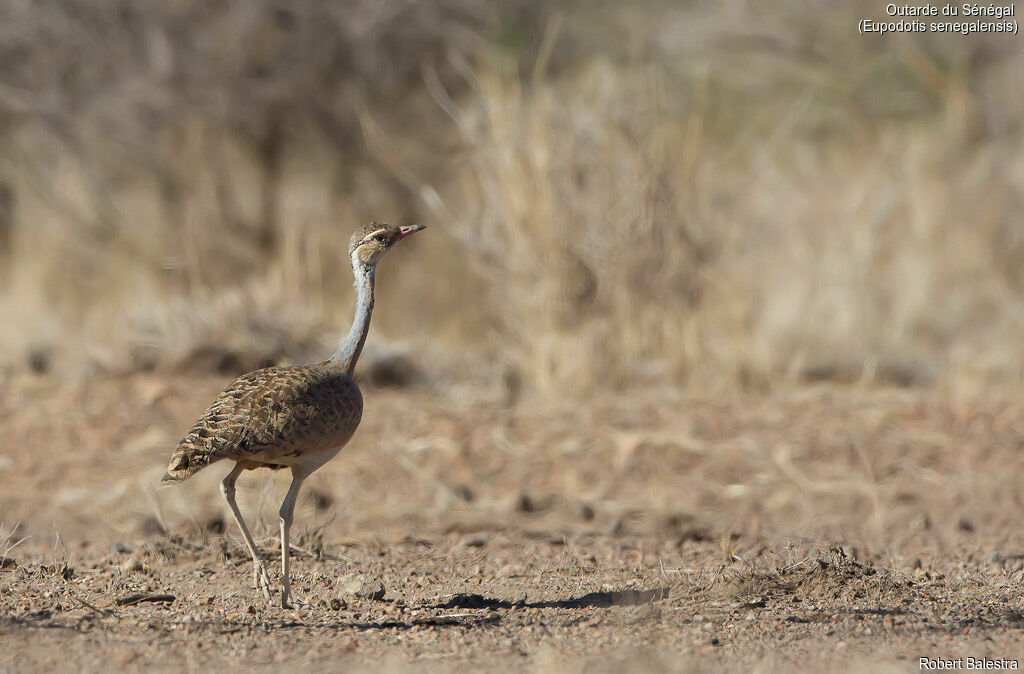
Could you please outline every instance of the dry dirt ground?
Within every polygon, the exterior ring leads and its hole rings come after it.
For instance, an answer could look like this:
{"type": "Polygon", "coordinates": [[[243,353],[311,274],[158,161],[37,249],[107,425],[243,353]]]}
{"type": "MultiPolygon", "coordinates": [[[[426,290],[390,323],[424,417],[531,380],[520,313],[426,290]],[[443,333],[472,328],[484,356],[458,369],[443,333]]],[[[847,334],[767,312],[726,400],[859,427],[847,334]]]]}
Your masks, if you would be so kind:
{"type": "MultiPolygon", "coordinates": [[[[662,391],[509,406],[500,392],[448,388],[366,389],[367,415],[349,448],[307,482],[297,509],[294,590],[307,606],[285,611],[251,589],[251,565],[216,487],[229,466],[217,464],[182,485],[159,490],[156,483],[177,438],[226,382],[224,377],[181,378],[142,375],[73,385],[13,378],[0,391],[0,668],[6,671],[145,669],[317,670],[476,670],[498,666],[530,671],[785,671],[798,662],[819,669],[918,671],[918,657],[1024,659],[1024,398],[959,396],[952,392],[817,388],[758,397],[706,400],[662,391]],[[353,596],[346,575],[383,585],[383,596],[353,596]]],[[[276,510],[287,476],[259,470],[240,479],[240,504],[266,553],[276,557],[276,510]]]]}

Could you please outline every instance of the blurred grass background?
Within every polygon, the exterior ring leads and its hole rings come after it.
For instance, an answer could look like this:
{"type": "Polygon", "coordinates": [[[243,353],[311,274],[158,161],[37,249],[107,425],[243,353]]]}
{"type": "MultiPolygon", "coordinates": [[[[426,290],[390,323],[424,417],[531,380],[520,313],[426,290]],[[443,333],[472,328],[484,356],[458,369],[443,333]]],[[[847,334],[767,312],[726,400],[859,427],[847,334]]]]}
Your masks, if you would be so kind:
{"type": "Polygon", "coordinates": [[[503,381],[510,391],[577,392],[659,385],[708,391],[765,391],[809,381],[979,388],[1019,385],[1024,364],[1024,93],[1021,43],[1014,36],[857,35],[856,19],[882,13],[882,4],[863,2],[601,2],[300,0],[47,1],[4,0],[0,13],[0,379],[31,372],[70,378],[153,369],[237,372],[260,365],[323,359],[349,325],[353,301],[346,249],[351,230],[370,220],[426,223],[432,229],[389,256],[380,273],[371,349],[405,354],[436,380],[503,381]]]}

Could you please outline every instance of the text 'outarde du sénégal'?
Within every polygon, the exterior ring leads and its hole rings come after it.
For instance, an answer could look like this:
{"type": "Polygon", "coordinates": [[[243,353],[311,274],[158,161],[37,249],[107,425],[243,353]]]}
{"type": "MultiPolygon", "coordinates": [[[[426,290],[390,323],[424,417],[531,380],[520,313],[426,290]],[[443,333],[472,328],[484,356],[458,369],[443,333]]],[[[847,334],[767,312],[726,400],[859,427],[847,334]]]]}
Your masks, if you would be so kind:
{"type": "Polygon", "coordinates": [[[1015,16],[1015,3],[1004,5],[967,3],[959,4],[945,4],[940,7],[934,4],[916,5],[888,3],[885,8],[887,16],[900,17],[956,16],[973,17],[987,17],[999,19],[1015,16]]]}

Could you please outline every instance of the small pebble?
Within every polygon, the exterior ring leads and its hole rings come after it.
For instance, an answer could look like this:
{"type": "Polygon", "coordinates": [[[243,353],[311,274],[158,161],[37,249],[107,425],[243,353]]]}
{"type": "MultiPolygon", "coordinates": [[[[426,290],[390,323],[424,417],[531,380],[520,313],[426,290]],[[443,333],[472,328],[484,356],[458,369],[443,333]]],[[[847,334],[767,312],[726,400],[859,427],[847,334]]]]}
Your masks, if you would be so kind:
{"type": "Polygon", "coordinates": [[[336,584],[342,596],[350,596],[378,601],[384,598],[386,591],[382,583],[363,574],[354,573],[348,574],[339,578],[336,584]]]}

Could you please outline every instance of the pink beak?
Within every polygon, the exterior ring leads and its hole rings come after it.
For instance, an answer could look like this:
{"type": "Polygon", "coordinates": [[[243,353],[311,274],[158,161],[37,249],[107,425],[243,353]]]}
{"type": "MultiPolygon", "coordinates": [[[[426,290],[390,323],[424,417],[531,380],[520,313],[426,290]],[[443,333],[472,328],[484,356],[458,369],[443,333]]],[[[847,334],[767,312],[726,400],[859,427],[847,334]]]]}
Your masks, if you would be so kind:
{"type": "Polygon", "coordinates": [[[399,229],[399,240],[403,239],[408,236],[426,228],[426,226],[417,224],[418,225],[402,226],[399,229]]]}

